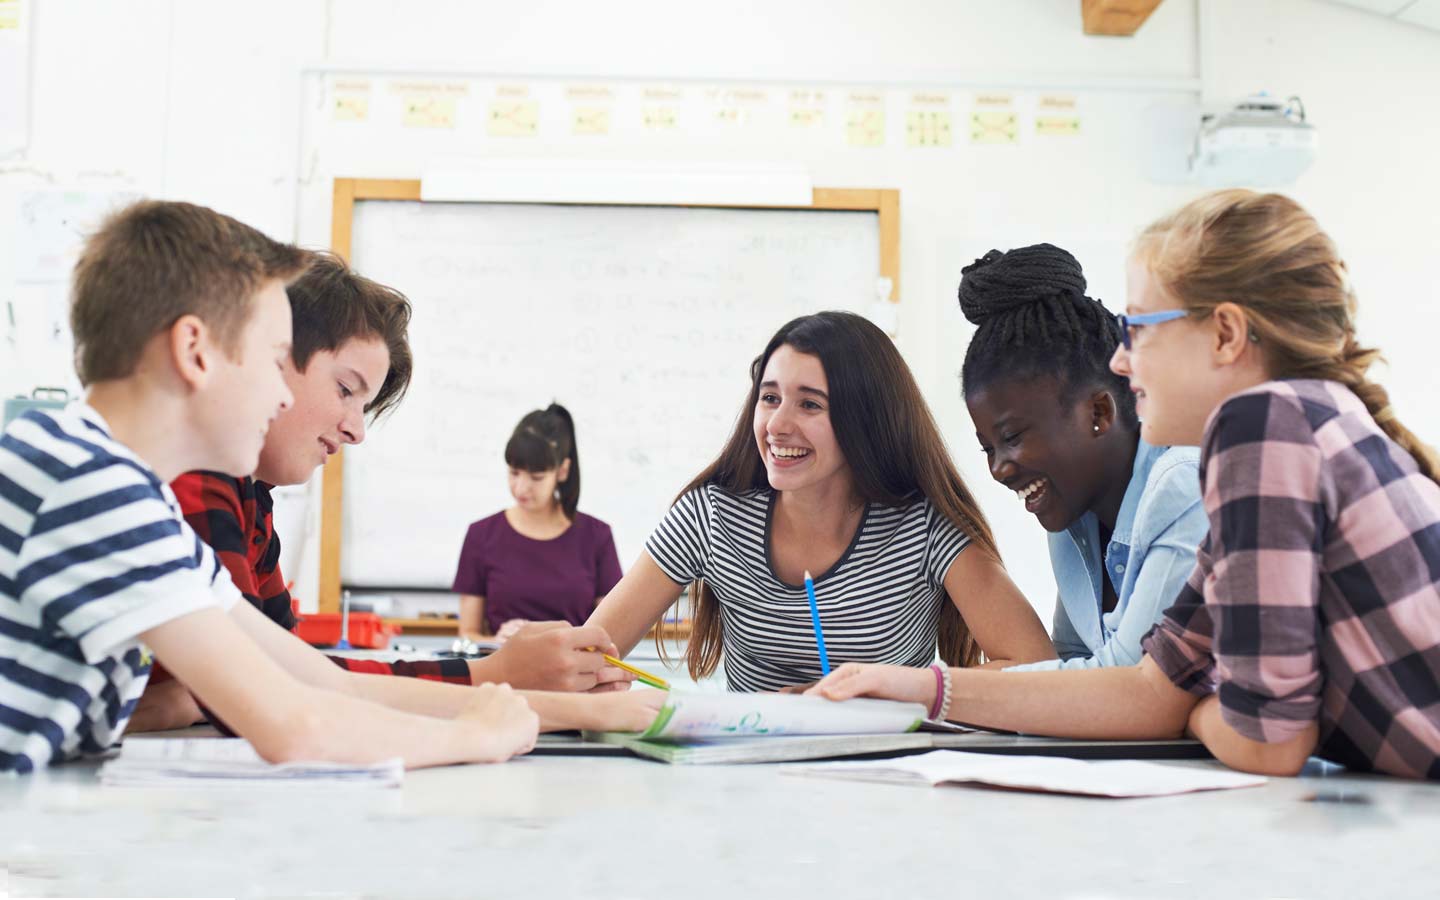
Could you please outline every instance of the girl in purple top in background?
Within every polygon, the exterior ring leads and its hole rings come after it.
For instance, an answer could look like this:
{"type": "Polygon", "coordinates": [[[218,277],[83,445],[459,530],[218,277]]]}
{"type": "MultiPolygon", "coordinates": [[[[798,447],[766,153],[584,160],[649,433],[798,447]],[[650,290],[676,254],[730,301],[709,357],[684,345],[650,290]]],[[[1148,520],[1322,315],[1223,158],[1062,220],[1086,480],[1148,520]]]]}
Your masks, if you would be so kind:
{"type": "Polygon", "coordinates": [[[610,527],[603,521],[579,512],[580,474],[573,420],[566,408],[552,403],[547,409],[530,412],[518,424],[505,449],[510,491],[516,505],[474,523],[468,528],[452,590],[461,594],[460,633],[469,636],[496,635],[502,640],[531,620],[560,620],[582,626],[597,604],[620,579],[622,574],[610,527]]]}

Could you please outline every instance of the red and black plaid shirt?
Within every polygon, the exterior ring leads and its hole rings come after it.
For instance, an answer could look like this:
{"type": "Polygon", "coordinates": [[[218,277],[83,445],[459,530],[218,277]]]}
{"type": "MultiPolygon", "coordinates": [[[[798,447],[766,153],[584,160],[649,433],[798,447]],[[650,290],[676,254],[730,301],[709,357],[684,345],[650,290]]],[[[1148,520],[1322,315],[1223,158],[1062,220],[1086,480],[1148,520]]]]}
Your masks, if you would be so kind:
{"type": "MultiPolygon", "coordinates": [[[[280,541],[273,527],[273,500],[269,486],[250,477],[238,479],[214,472],[189,472],[170,484],[180,503],[185,519],[197,534],[211,546],[245,599],[287,630],[294,630],[297,620],[291,609],[291,599],[279,567],[280,541]]],[[[471,681],[467,661],[459,659],[386,662],[329,657],[337,666],[355,672],[403,676],[468,685],[471,681]]]]}

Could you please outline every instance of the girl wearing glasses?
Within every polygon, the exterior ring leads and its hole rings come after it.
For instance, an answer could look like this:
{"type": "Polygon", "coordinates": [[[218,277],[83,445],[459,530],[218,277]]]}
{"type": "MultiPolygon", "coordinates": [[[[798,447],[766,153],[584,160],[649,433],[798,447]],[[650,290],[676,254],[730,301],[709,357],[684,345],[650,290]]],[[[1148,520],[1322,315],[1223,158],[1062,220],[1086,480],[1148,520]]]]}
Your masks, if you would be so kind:
{"type": "Polygon", "coordinates": [[[1285,196],[1235,190],[1204,196],[1144,231],[1131,262],[1126,343],[1111,362],[1115,372],[1129,377],[1147,442],[1201,445],[1201,489],[1211,526],[1192,575],[1160,623],[1144,640],[1140,665],[1073,672],[995,672],[846,665],[813,689],[835,700],[861,694],[928,701],[948,718],[1036,734],[1097,738],[1197,737],[1220,761],[1247,772],[1297,774],[1312,753],[1355,769],[1440,780],[1440,459],[1399,422],[1384,390],[1366,377],[1379,353],[1356,340],[1354,296],[1335,246],[1310,215],[1285,196]]]}
{"type": "Polygon", "coordinates": [[[965,400],[993,479],[1009,488],[1049,533],[1049,552],[1058,590],[1052,637],[1060,659],[1018,666],[1012,670],[1074,669],[1137,664],[1142,657],[1141,640],[1176,597],[1195,564],[1195,549],[1209,528],[1199,494],[1198,449],[1156,446],[1142,439],[1129,383],[1108,366],[1123,337],[1115,318],[1100,301],[1087,297],[1085,276],[1073,255],[1047,243],[1002,253],[994,250],[964,269],[959,294],[961,310],[977,328],[961,367],[965,400]]]}

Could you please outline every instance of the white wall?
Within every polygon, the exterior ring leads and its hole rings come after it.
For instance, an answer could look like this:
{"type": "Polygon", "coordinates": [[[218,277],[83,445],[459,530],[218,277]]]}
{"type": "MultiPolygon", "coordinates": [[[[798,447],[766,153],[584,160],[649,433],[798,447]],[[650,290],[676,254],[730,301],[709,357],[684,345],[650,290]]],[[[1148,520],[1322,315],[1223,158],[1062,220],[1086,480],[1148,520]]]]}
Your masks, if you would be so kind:
{"type": "MultiPolygon", "coordinates": [[[[1330,229],[1348,258],[1361,293],[1363,335],[1386,350],[1393,366],[1386,377],[1403,415],[1421,433],[1440,440],[1431,336],[1440,324],[1440,172],[1434,164],[1440,120],[1429,113],[1440,81],[1440,35],[1314,0],[1167,0],[1134,39],[1090,38],[1081,34],[1078,0],[903,0],[888,4],[850,0],[738,1],[719,5],[653,0],[448,3],[431,0],[395,4],[366,0],[261,0],[240,6],[212,2],[35,0],[31,50],[33,126],[27,150],[0,159],[0,289],[12,284],[18,266],[15,209],[35,189],[121,190],[205,202],[283,237],[322,247],[329,239],[329,179],[338,175],[418,176],[428,160],[449,155],[800,159],[825,186],[897,187],[903,192],[901,342],[964,469],[990,514],[1016,578],[1047,617],[1054,596],[1040,532],[1010,494],[989,482],[958,395],[957,373],[968,331],[953,302],[960,268],[987,249],[1048,240],[1074,248],[1090,274],[1093,294],[1123,306],[1123,244],[1139,226],[1197,191],[1146,181],[1144,106],[1200,85],[1208,103],[1223,104],[1258,89],[1301,95],[1322,136],[1320,159],[1291,190],[1330,229]],[[960,114],[977,86],[1012,86],[1023,101],[1042,89],[1069,90],[1080,98],[1084,136],[1068,145],[1026,138],[1019,147],[969,147],[960,128],[953,149],[907,150],[897,123],[885,150],[856,150],[835,142],[702,141],[617,132],[601,148],[545,134],[522,144],[463,135],[384,135],[344,142],[321,114],[320,77],[302,75],[302,65],[325,62],[490,73],[520,82],[549,75],[623,86],[630,78],[713,84],[736,79],[782,87],[824,82],[887,87],[892,123],[915,85],[949,90],[960,114]]],[[[27,331],[0,352],[0,392],[64,378],[64,355],[23,352],[41,339],[27,331]]],[[[29,286],[7,295],[20,305],[48,302],[29,286]]],[[[22,332],[44,318],[21,311],[22,332]]]]}

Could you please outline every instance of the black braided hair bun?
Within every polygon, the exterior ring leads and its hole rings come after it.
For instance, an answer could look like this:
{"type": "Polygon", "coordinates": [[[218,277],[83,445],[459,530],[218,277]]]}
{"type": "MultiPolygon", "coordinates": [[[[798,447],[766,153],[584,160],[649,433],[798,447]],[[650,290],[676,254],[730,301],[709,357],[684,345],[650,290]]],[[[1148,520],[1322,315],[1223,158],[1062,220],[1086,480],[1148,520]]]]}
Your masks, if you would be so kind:
{"type": "Polygon", "coordinates": [[[1003,252],[993,249],[963,269],[958,292],[960,307],[967,320],[978,326],[994,316],[1011,313],[1046,299],[1064,296],[1084,297],[1087,283],[1078,259],[1065,250],[1046,242],[1003,252]]]}

